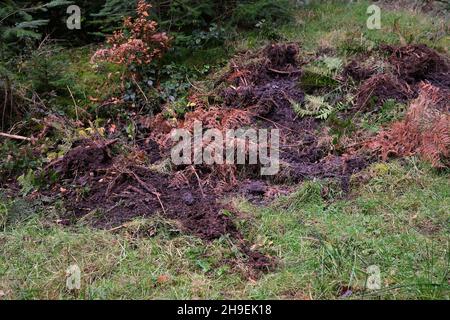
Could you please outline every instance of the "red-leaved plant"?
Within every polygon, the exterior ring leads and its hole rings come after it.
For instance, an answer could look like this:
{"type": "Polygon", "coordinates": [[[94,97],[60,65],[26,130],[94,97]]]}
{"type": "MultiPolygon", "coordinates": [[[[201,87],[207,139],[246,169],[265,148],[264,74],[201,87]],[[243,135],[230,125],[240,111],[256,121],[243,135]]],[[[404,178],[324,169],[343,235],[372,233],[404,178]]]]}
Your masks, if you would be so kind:
{"type": "Polygon", "coordinates": [[[147,65],[157,59],[161,59],[163,55],[169,47],[170,37],[164,32],[158,32],[158,26],[157,22],[149,19],[149,10],[153,7],[144,0],[139,0],[137,6],[137,18],[126,17],[121,30],[115,32],[107,41],[110,47],[97,50],[92,57],[91,62],[100,61],[106,61],[127,66],[133,77],[136,77],[140,66],[147,65]],[[136,68],[131,68],[133,66],[136,68]]]}

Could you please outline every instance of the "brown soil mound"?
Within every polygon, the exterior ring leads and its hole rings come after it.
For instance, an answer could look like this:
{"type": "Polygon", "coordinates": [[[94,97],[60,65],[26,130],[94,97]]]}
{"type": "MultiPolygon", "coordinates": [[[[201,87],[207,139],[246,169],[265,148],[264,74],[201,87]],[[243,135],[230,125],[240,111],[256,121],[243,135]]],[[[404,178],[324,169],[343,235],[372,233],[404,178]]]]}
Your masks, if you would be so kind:
{"type": "Polygon", "coordinates": [[[217,106],[209,107],[194,95],[190,97],[197,107],[176,124],[167,122],[160,115],[146,120],[145,126],[151,129],[149,142],[158,144],[145,152],[153,159],[169,154],[171,146],[170,132],[171,128],[181,128],[193,131],[193,121],[201,121],[204,128],[233,129],[250,125],[255,128],[280,129],[280,149],[281,171],[276,177],[260,178],[258,166],[208,165],[178,166],[170,175],[163,175],[141,168],[121,169],[116,160],[111,160],[108,144],[85,143],[69,151],[58,166],[66,178],[80,177],[83,170],[91,173],[78,182],[89,186],[94,183],[87,199],[73,198],[79,209],[78,215],[82,215],[104,203],[104,208],[110,212],[95,223],[111,226],[122,223],[132,217],[151,214],[157,210],[163,210],[167,216],[180,220],[188,231],[207,239],[216,238],[232,229],[230,220],[220,216],[220,206],[214,202],[227,192],[241,193],[242,181],[248,179],[261,183],[290,183],[318,177],[331,177],[341,179],[344,189],[350,175],[366,166],[369,160],[362,156],[334,155],[329,145],[324,145],[321,141],[323,137],[317,134],[318,124],[314,118],[299,120],[291,106],[292,101],[302,102],[303,94],[297,84],[300,73],[298,58],[298,46],[294,44],[273,44],[254,54],[237,57],[231,64],[230,71],[224,80],[226,87],[222,93],[230,102],[225,107],[217,106]],[[135,202],[131,201],[145,192],[147,183],[155,193],[148,198],[139,197],[135,202]],[[118,200],[126,203],[130,210],[124,211],[123,207],[113,208],[118,200]],[[109,172],[102,175],[92,174],[91,169],[109,172]],[[121,192],[119,198],[110,198],[117,190],[121,192]],[[183,198],[193,200],[187,205],[183,198]],[[242,93],[247,91],[249,99],[242,93]],[[103,182],[95,184],[97,180],[103,182]]]}
{"type": "MultiPolygon", "coordinates": [[[[399,47],[384,45],[379,49],[390,54],[388,61],[393,68],[393,74],[386,73],[373,75],[362,83],[357,93],[357,99],[356,106],[361,109],[371,103],[379,106],[389,99],[393,99],[399,102],[406,102],[417,97],[419,90],[419,85],[422,81],[430,83],[434,86],[444,89],[450,89],[450,64],[448,59],[425,45],[411,45],[399,47]]],[[[357,67],[350,64],[347,73],[351,75],[353,73],[358,77],[357,67]]]]}
{"type": "Polygon", "coordinates": [[[184,118],[169,122],[160,115],[139,120],[140,125],[149,130],[148,139],[126,157],[113,155],[110,148],[117,141],[83,141],[76,145],[63,158],[49,166],[60,173],[63,180],[56,188],[63,188],[68,210],[68,218],[74,221],[85,220],[98,227],[111,228],[119,226],[136,217],[146,217],[158,212],[168,218],[179,220],[182,230],[210,241],[228,233],[238,244],[240,249],[247,255],[249,263],[256,268],[265,269],[273,267],[273,260],[249,249],[242,236],[236,228],[230,215],[223,211],[233,212],[233,208],[223,204],[220,200],[229,195],[244,194],[257,201],[281,193],[277,185],[319,177],[329,177],[339,179],[344,190],[348,190],[349,176],[367,166],[370,159],[360,155],[336,154],[331,145],[329,136],[318,133],[318,122],[315,118],[298,119],[291,106],[292,101],[302,103],[304,95],[298,85],[299,74],[298,47],[294,44],[278,44],[269,46],[255,54],[237,57],[231,64],[230,71],[223,80],[224,88],[221,93],[225,100],[225,106],[210,106],[193,94],[189,99],[197,106],[194,110],[185,114],[184,118]],[[201,121],[203,128],[232,129],[248,126],[255,128],[280,129],[280,150],[281,171],[273,177],[260,177],[258,165],[182,165],[173,167],[170,173],[165,174],[152,170],[147,165],[168,156],[173,143],[170,138],[170,129],[181,128],[193,131],[193,121],[201,121]]]}
{"type": "Polygon", "coordinates": [[[118,141],[103,142],[88,140],[81,140],[74,143],[72,147],[56,166],[56,171],[63,174],[61,175],[66,178],[71,178],[79,176],[81,174],[104,168],[110,165],[112,158],[109,147],[118,141]]]}
{"type": "Polygon", "coordinates": [[[415,84],[420,82],[426,80],[439,88],[446,84],[441,82],[445,78],[450,79],[450,65],[448,59],[425,45],[409,45],[401,47],[383,46],[387,51],[392,53],[388,60],[394,68],[397,75],[410,84],[415,84]]]}

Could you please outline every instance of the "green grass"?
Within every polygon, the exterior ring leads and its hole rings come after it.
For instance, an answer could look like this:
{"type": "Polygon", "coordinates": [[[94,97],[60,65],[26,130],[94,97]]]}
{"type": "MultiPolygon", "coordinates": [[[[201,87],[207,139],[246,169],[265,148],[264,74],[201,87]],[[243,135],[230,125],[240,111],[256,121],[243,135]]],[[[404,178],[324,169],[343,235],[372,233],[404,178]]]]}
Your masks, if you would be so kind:
{"type": "MultiPolygon", "coordinates": [[[[252,274],[246,265],[242,255],[227,237],[208,243],[179,233],[175,223],[158,218],[134,221],[132,225],[116,232],[97,230],[81,226],[61,227],[56,224],[58,208],[32,215],[6,227],[0,235],[0,288],[8,299],[72,299],[237,298],[266,299],[271,298],[336,299],[348,288],[354,293],[347,298],[420,299],[449,299],[450,287],[448,283],[450,258],[449,241],[450,184],[446,173],[437,173],[412,158],[402,165],[398,162],[374,164],[356,178],[351,195],[343,199],[334,184],[316,181],[304,183],[298,191],[266,208],[254,207],[242,200],[234,200],[244,215],[236,223],[253,246],[277,259],[277,268],[258,277],[252,274]],[[65,288],[66,268],[76,263],[82,271],[82,286],[80,292],[70,292],[65,288]],[[365,290],[367,268],[371,265],[378,265],[381,271],[382,289],[378,291],[365,290]],[[326,185],[330,195],[324,200],[320,192],[326,185]]],[[[9,205],[2,205],[2,212],[8,214],[9,205]]]]}
{"type": "Polygon", "coordinates": [[[423,168],[418,169],[413,163],[403,167],[396,163],[390,164],[375,164],[361,175],[373,176],[367,184],[356,187],[359,191],[346,200],[324,201],[320,195],[321,183],[317,182],[307,183],[295,194],[279,203],[279,209],[269,208],[260,210],[255,218],[258,222],[250,233],[250,238],[263,238],[266,243],[273,243],[266,249],[277,254],[284,267],[279,271],[267,277],[251,291],[251,296],[259,298],[276,297],[285,294],[287,288],[292,287],[292,292],[314,298],[337,298],[342,287],[352,288],[355,297],[406,298],[448,298],[449,245],[448,228],[450,203],[449,199],[450,185],[445,175],[438,176],[423,168]],[[366,270],[371,264],[380,266],[384,289],[379,292],[365,292],[366,270]]]}
{"type": "Polygon", "coordinates": [[[400,42],[399,33],[407,42],[423,43],[442,51],[448,51],[450,44],[450,38],[445,30],[445,23],[433,17],[407,11],[396,11],[381,9],[381,30],[367,30],[366,22],[369,15],[366,13],[367,7],[373,2],[361,1],[354,3],[343,1],[325,1],[323,2],[315,2],[311,5],[299,10],[296,16],[296,23],[281,27],[280,33],[289,40],[300,42],[305,50],[313,50],[318,46],[336,47],[342,51],[358,52],[367,50],[371,40],[375,45],[381,43],[396,44],[400,42]]]}

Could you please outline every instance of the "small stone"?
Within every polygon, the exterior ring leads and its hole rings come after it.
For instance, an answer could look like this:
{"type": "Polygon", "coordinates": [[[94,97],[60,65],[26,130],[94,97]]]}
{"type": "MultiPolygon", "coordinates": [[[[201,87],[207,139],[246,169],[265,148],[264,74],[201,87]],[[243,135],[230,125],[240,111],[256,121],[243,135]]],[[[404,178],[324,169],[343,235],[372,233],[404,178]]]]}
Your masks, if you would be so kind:
{"type": "Polygon", "coordinates": [[[185,204],[188,205],[192,205],[194,202],[195,201],[193,196],[192,193],[188,192],[187,192],[183,194],[182,198],[185,204]]]}

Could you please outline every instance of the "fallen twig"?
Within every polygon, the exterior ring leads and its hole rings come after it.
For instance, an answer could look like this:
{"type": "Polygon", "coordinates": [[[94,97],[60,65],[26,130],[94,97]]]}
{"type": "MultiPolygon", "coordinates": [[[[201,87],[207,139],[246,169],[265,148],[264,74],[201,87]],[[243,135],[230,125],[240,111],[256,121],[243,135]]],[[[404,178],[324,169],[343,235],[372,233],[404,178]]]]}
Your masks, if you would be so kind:
{"type": "Polygon", "coordinates": [[[67,84],[67,88],[71,97],[75,108],[76,119],[77,123],[79,121],[78,108],[76,101],[69,86],[67,84]]]}
{"type": "Polygon", "coordinates": [[[202,185],[201,180],[196,171],[194,167],[195,166],[191,166],[191,168],[195,175],[197,179],[201,193],[203,198],[205,197],[205,196],[202,185]]]}
{"type": "Polygon", "coordinates": [[[23,136],[11,134],[7,134],[7,133],[0,132],[0,136],[7,138],[19,140],[29,141],[31,142],[35,142],[35,140],[36,139],[23,136]]]}
{"type": "Polygon", "coordinates": [[[300,70],[296,69],[297,70],[288,71],[284,71],[271,68],[266,68],[270,71],[281,74],[290,74],[302,72],[300,70]]]}
{"type": "Polygon", "coordinates": [[[114,227],[105,231],[110,232],[116,231],[120,229],[129,227],[131,224],[131,222],[126,222],[128,223],[125,223],[116,227],[114,227]]]}

